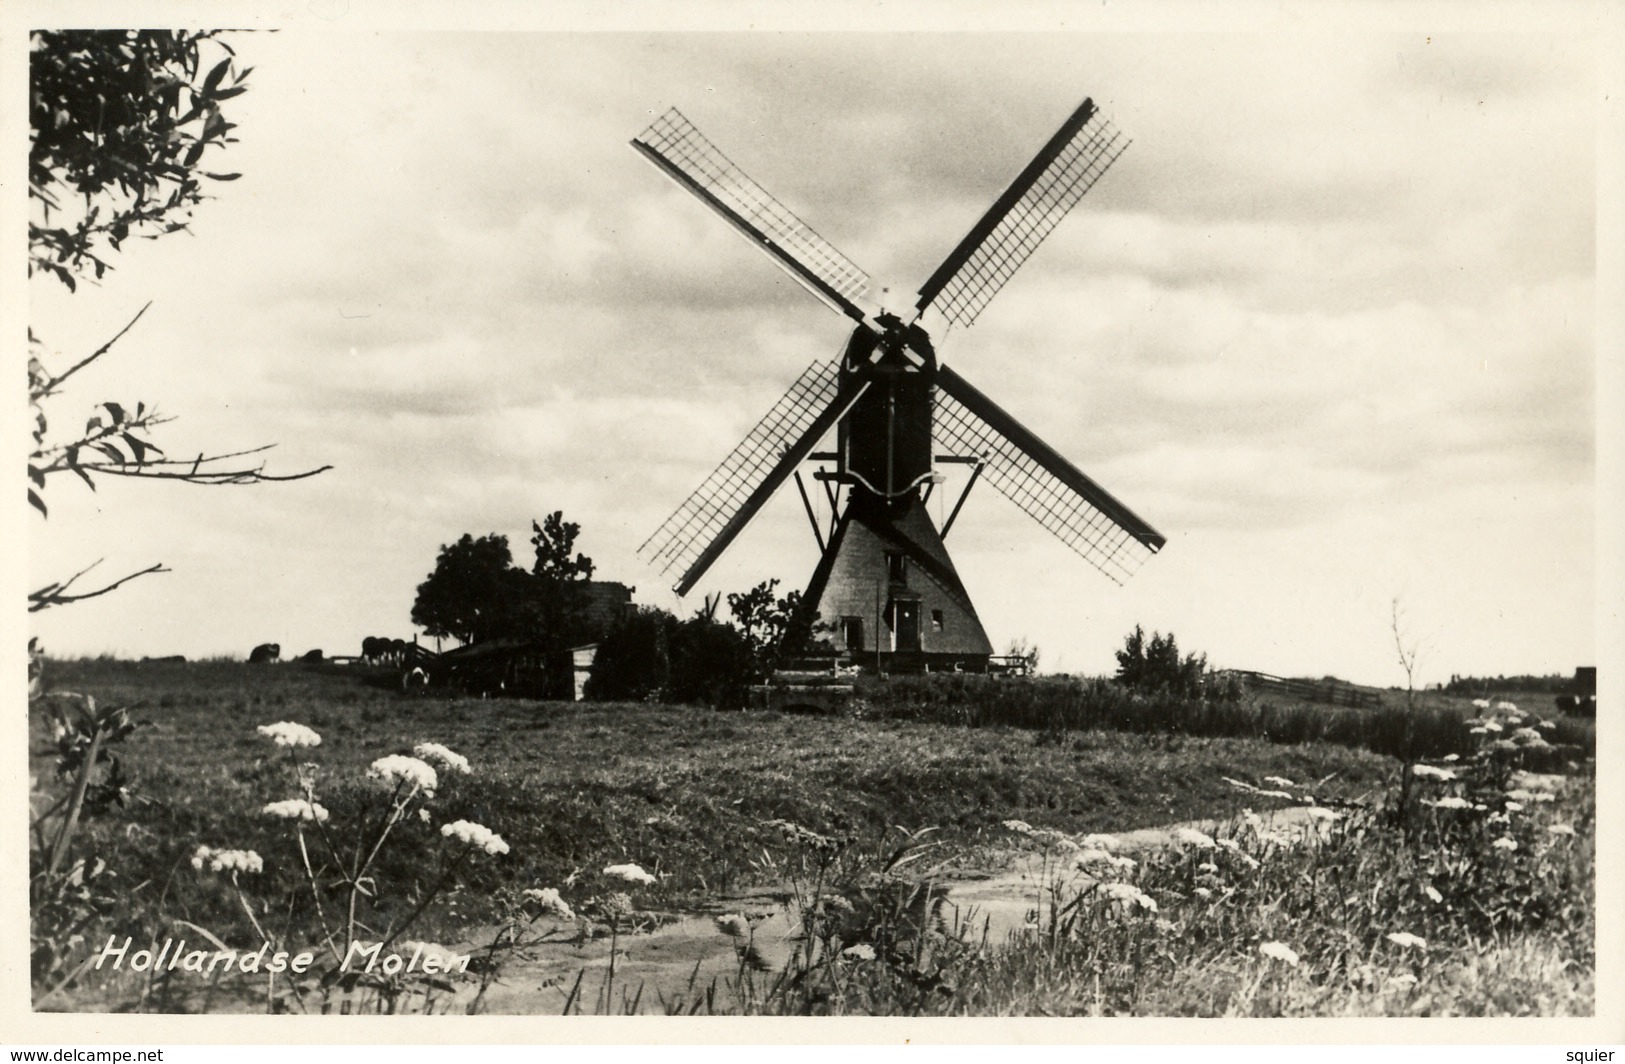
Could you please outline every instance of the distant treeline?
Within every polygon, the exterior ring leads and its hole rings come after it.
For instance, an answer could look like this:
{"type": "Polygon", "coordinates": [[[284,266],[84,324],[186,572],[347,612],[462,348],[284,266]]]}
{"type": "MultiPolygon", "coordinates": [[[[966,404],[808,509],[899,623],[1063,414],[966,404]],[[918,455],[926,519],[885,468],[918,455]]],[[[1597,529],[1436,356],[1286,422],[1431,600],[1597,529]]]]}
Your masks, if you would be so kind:
{"type": "Polygon", "coordinates": [[[1477,696],[1492,692],[1498,693],[1515,691],[1552,694],[1571,693],[1575,687],[1573,675],[1556,674],[1540,676],[1524,675],[1485,677],[1453,675],[1443,689],[1446,693],[1477,696]]]}

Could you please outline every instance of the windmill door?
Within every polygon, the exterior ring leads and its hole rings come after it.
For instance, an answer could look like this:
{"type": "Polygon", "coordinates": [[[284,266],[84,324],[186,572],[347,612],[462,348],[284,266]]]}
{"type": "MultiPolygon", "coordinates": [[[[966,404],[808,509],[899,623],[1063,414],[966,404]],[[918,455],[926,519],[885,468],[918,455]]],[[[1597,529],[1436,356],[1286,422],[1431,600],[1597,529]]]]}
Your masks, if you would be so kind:
{"type": "Polygon", "coordinates": [[[921,651],[920,618],[920,605],[918,601],[899,600],[894,603],[896,651],[921,651]]]}

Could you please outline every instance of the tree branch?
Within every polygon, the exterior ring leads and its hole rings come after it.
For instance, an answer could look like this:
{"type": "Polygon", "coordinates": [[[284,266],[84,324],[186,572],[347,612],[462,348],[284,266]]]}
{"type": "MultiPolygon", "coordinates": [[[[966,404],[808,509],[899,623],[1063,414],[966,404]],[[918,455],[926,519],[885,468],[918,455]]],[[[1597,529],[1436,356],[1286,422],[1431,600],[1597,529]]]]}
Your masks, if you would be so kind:
{"type": "Polygon", "coordinates": [[[153,573],[164,573],[172,571],[157,563],[143,570],[129,574],[94,591],[75,594],[68,593],[70,587],[81,577],[100,564],[103,559],[98,560],[64,581],[53,583],[29,593],[29,612],[36,612],[52,607],[93,598],[105,594],[138,577],[153,573]]]}
{"type": "Polygon", "coordinates": [[[36,402],[54,393],[57,387],[80,370],[108,352],[116,342],[132,328],[152,305],[150,299],[125,326],[115,335],[94,352],[62,373],[42,383],[31,395],[31,399],[36,402]]]}

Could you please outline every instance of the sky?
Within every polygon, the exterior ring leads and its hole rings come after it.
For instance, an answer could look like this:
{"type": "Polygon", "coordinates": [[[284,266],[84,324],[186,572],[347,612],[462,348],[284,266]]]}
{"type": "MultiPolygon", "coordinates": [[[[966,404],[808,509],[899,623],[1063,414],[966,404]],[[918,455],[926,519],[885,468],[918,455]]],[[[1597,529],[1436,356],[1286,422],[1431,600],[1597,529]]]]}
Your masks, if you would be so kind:
{"type": "MultiPolygon", "coordinates": [[[[1414,27],[1207,33],[404,32],[295,20],[281,32],[234,37],[251,91],[230,103],[238,140],[211,163],[242,175],[197,210],[191,233],[128,245],[103,283],[70,294],[49,277],[27,282],[28,322],[61,366],[96,348],[150,300],[145,318],[55,404],[65,425],[103,399],[152,402],[176,418],[156,439],[173,456],[270,444],[269,473],[334,468],[298,483],[228,488],[52,481],[49,519],[25,522],[30,588],[93,563],[109,578],[161,561],[170,571],[26,622],[52,654],[243,656],[259,642],[346,655],[368,634],[411,638],[411,602],[443,543],[500,532],[528,565],[530,522],[562,509],[603,577],[634,585],[637,601],[690,613],[708,592],[804,586],[818,554],[794,487],[784,488],[684,602],[634,552],[811,362],[838,355],[847,326],[627,146],[655,115],[675,105],[753,178],[895,293],[901,306],[1072,109],[1088,95],[1134,143],[970,328],[937,337],[939,356],[1167,536],[1168,545],[1119,588],[985,484],[972,493],[947,543],[995,646],[1030,642],[1044,670],[1108,674],[1128,630],[1168,631],[1215,666],[1403,685],[1395,638],[1418,651],[1418,683],[1464,674],[1566,673],[1597,660],[1597,626],[1616,617],[1598,560],[1598,402],[1599,129],[1618,128],[1596,25],[1559,18],[1509,33],[1414,27]]],[[[961,469],[931,503],[952,506],[961,469]]]]}

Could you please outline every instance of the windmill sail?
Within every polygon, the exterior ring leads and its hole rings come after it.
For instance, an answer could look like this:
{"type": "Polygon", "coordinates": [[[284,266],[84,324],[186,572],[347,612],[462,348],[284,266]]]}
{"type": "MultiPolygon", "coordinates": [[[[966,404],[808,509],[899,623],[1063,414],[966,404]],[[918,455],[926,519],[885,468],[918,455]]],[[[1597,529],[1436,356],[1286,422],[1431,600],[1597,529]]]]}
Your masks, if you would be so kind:
{"type": "Polygon", "coordinates": [[[694,127],[676,108],[671,108],[631,143],[635,149],[720,215],[824,303],[860,322],[865,313],[855,302],[865,298],[872,284],[869,276],[741,170],[694,127]]]}
{"type": "Polygon", "coordinates": [[[939,449],[979,457],[985,462],[983,475],[989,483],[1119,585],[1134,573],[1147,556],[1160,550],[1167,540],[1159,533],[947,366],[937,367],[934,434],[939,449]]]}
{"type": "Polygon", "coordinates": [[[992,298],[1130,143],[1106,119],[1096,120],[1097,112],[1091,100],[1086,99],[920,289],[916,308],[922,312],[934,304],[952,324],[969,327],[992,298]]]}
{"type": "Polygon", "coordinates": [[[725,459],[640,548],[638,554],[661,573],[681,570],[675,589],[679,595],[686,594],[820,440],[852,406],[869,386],[868,380],[854,379],[842,388],[838,362],[814,362],[725,459]]]}

